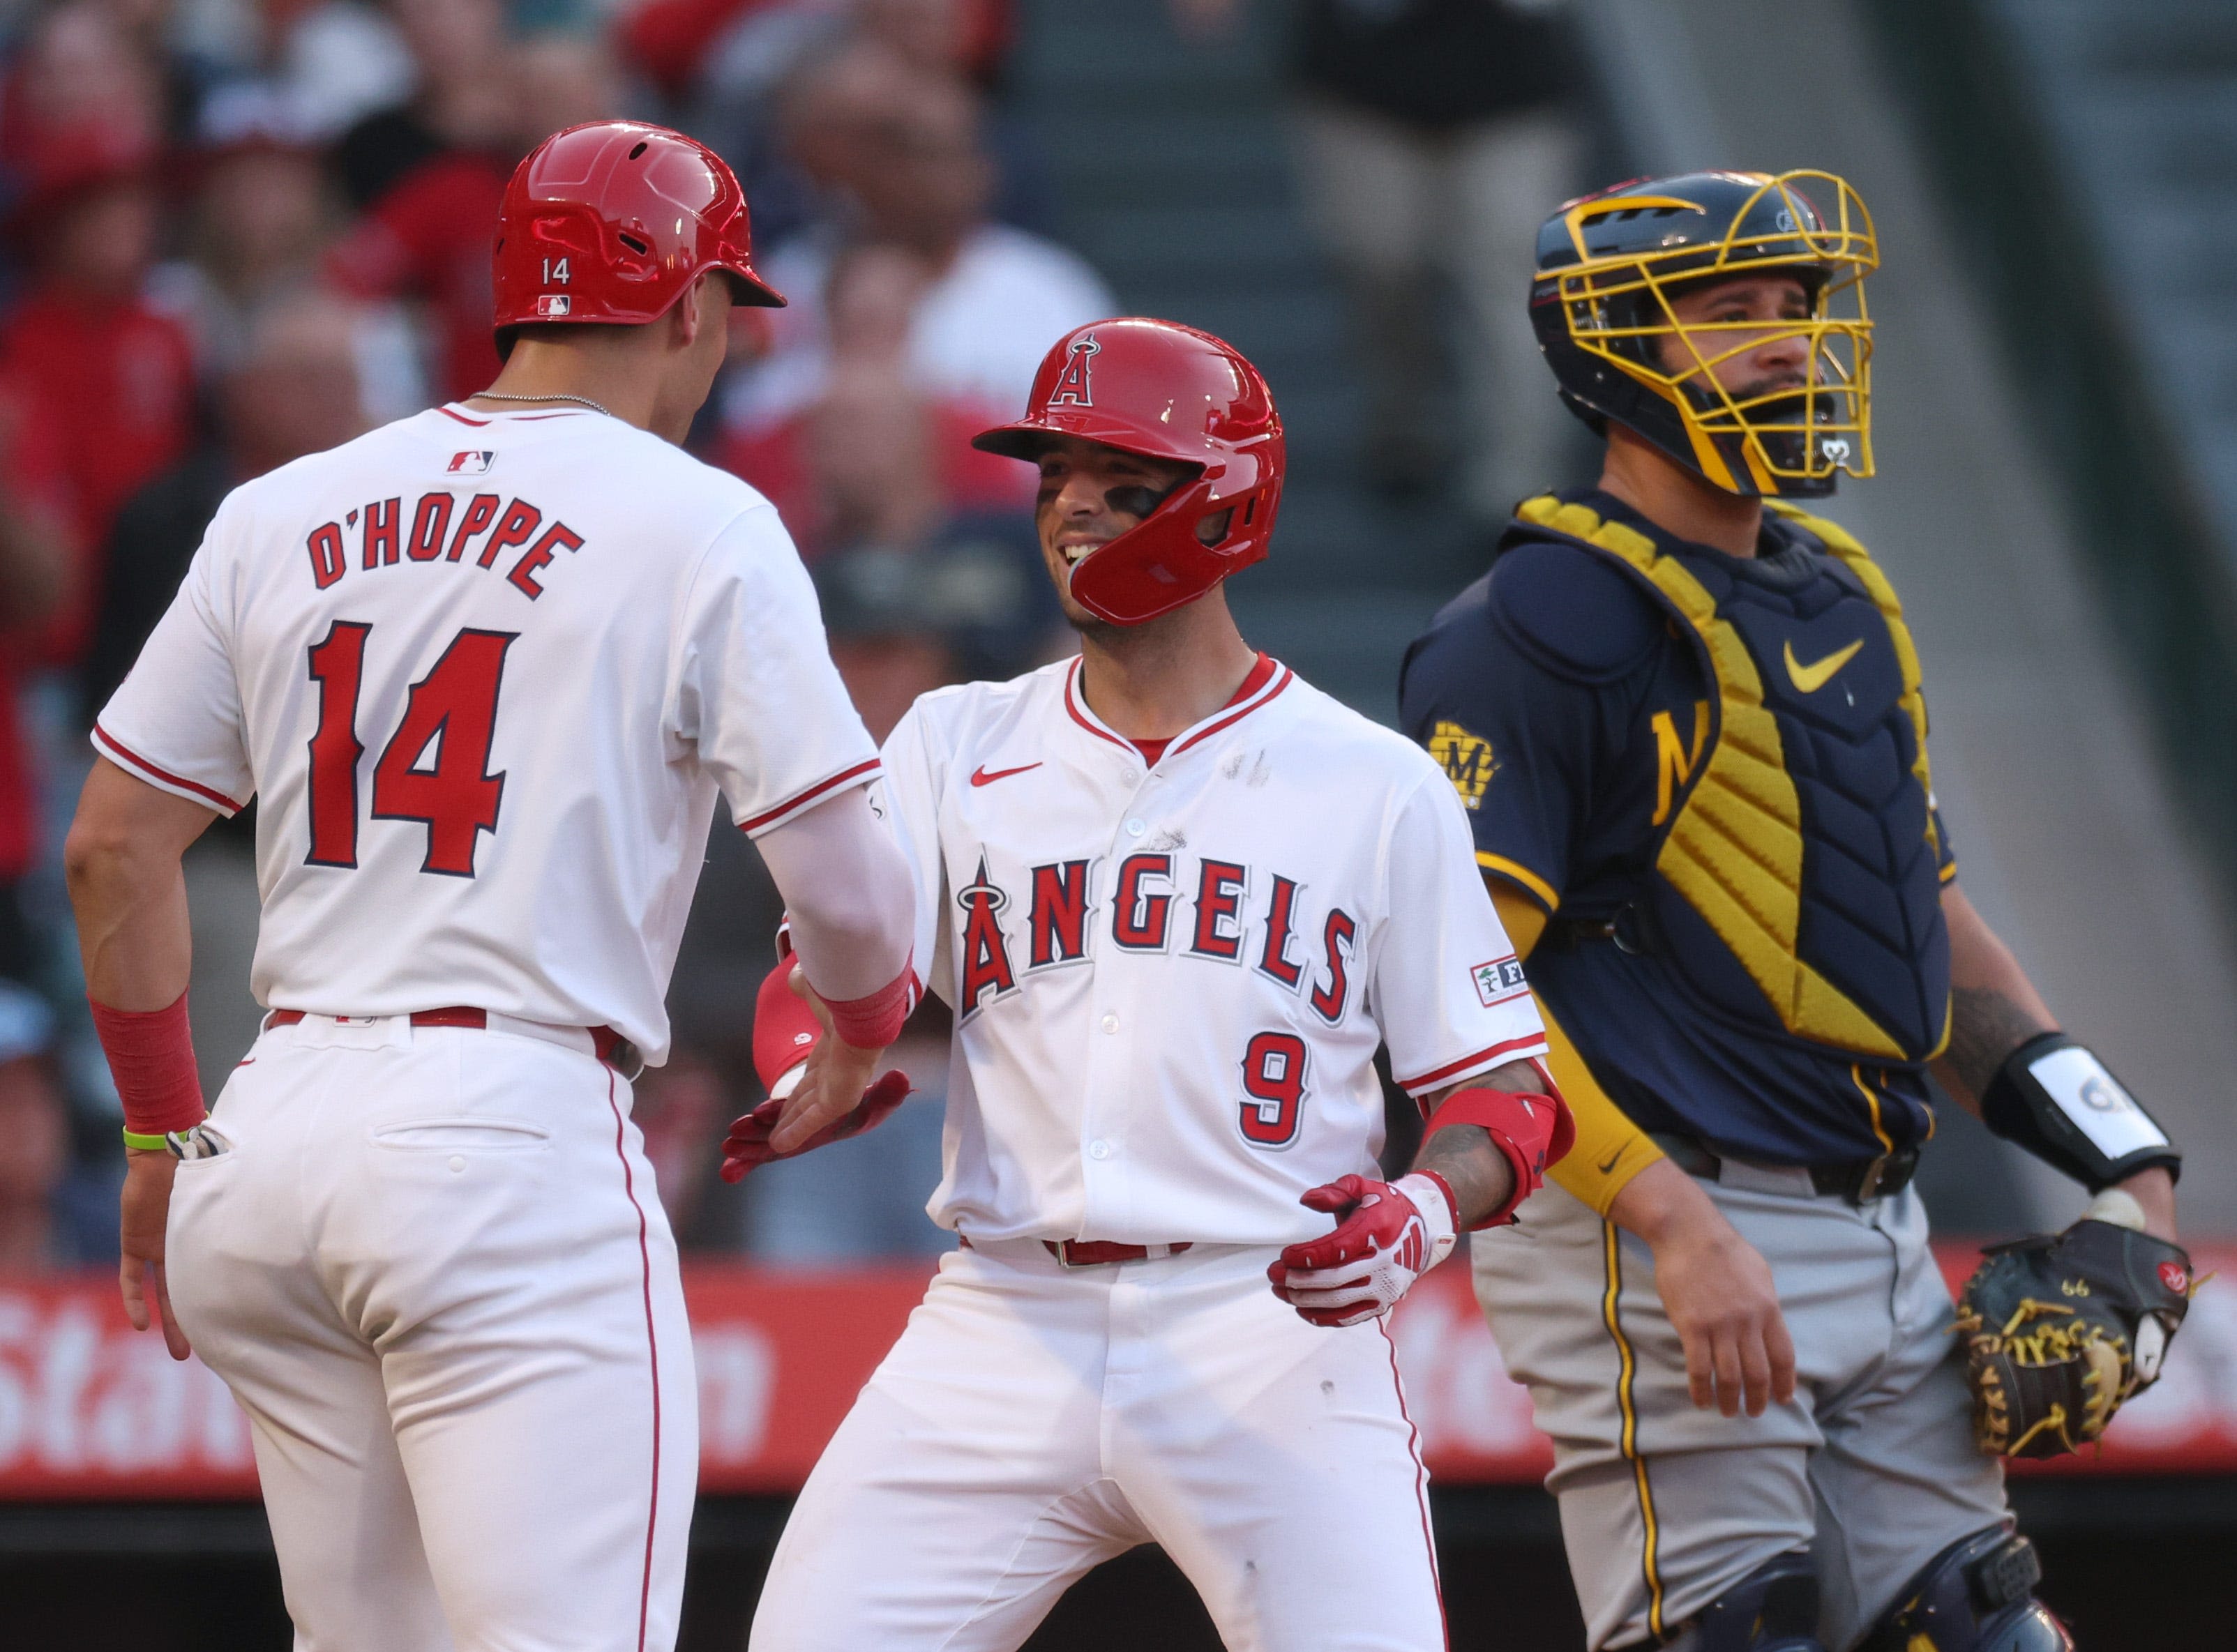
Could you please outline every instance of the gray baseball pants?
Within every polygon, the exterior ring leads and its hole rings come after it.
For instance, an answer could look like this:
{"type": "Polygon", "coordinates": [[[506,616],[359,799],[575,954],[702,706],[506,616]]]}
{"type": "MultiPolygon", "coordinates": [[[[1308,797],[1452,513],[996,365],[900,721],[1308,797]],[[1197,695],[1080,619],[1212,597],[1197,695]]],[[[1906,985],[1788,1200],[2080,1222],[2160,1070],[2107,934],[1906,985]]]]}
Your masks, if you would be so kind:
{"type": "Polygon", "coordinates": [[[1475,1287],[1510,1373],[1531,1389],[1536,1421],[1555,1441],[1555,1466],[1547,1483],[1559,1501],[1566,1546],[1593,1650],[1654,1643],[1772,1557],[1806,1546],[1815,1554],[1823,1587],[1820,1636],[1834,1652],[1855,1644],[1919,1568],[1954,1541],[2009,1521],[2000,1464],[1976,1452],[1950,1297],[1929,1249],[1924,1210],[1912,1190],[1858,1206],[1811,1191],[1806,1172],[1726,1162],[1721,1179],[1701,1182],[1715,1204],[1768,1262],[1798,1360],[1796,1397],[1754,1418],[1693,1407],[1681,1345],[1662,1306],[1649,1248],[1554,1185],[1532,1196],[1517,1225],[1473,1237],[1475,1287]]]}

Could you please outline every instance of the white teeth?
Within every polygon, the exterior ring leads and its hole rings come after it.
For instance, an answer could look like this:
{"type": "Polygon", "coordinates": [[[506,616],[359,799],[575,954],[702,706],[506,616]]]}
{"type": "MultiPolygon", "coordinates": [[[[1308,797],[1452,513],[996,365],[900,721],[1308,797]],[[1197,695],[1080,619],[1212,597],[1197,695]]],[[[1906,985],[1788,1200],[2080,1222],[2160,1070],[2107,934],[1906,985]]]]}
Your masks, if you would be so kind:
{"type": "Polygon", "coordinates": [[[1068,564],[1077,564],[1098,547],[1092,544],[1076,544],[1061,547],[1061,550],[1068,564]]]}

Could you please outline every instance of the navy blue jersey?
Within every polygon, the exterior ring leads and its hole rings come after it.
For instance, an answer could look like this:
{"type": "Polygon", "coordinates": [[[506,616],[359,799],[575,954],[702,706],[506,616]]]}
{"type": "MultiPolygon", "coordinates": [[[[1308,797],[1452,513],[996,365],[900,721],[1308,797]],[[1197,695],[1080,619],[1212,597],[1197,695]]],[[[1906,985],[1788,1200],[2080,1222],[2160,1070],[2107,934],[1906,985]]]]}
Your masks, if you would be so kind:
{"type": "Polygon", "coordinates": [[[1947,947],[1937,895],[1955,865],[1927,787],[1916,661],[1884,580],[1798,523],[1767,515],[1760,556],[1745,560],[1675,540],[1606,494],[1587,490],[1526,503],[1488,572],[1447,606],[1409,650],[1400,680],[1402,727],[1443,763],[1469,813],[1481,865],[1562,919],[1528,961],[1531,982],[1611,1098],[1641,1128],[1692,1135],[1735,1155],[1770,1162],[1831,1165],[1923,1140],[1933,1125],[1923,1066],[1947,1025],[1947,947]],[[1723,885],[1664,853],[1686,810],[1715,807],[1699,788],[1722,743],[1772,750],[1792,829],[1696,829],[1681,848],[1722,865],[1723,885]],[[1577,536],[1610,525],[1641,566],[1667,558],[1681,590],[1728,621],[1716,637],[1635,568],[1577,536]],[[1742,933],[1718,903],[1726,885],[1746,904],[1785,905],[1786,976],[1765,964],[1763,937],[1742,933]],[[1610,919],[1626,943],[1559,944],[1610,919]],[[1813,990],[1839,1014],[1811,1016],[1800,1000],[1813,990]]]}

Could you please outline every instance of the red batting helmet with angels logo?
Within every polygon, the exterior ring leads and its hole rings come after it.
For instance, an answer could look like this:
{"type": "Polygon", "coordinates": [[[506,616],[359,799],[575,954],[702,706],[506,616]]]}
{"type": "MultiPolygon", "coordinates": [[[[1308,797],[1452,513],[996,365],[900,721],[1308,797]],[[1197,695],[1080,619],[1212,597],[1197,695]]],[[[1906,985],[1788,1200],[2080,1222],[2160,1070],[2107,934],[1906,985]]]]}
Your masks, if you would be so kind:
{"type": "Polygon", "coordinates": [[[1139,524],[1092,551],[1071,570],[1070,593],[1086,609],[1114,624],[1139,624],[1193,601],[1230,575],[1265,557],[1277,510],[1285,461],[1283,428],[1265,380],[1244,356],[1217,337],[1173,322],[1125,317],[1075,328],[1050,351],[1037,372],[1024,418],[980,433],[972,444],[984,451],[1033,461],[1053,437],[1072,436],[1138,455],[1189,463],[1198,473],[1174,489],[1139,524]]]}
{"type": "Polygon", "coordinates": [[[503,197],[494,259],[497,339],[500,355],[509,353],[511,327],[531,323],[646,324],[661,318],[700,275],[715,267],[730,273],[737,303],[780,307],[786,302],[751,267],[749,211],[743,192],[730,168],[707,146],[671,129],[636,122],[610,120],[569,128],[544,141],[515,170],[503,197]]]}

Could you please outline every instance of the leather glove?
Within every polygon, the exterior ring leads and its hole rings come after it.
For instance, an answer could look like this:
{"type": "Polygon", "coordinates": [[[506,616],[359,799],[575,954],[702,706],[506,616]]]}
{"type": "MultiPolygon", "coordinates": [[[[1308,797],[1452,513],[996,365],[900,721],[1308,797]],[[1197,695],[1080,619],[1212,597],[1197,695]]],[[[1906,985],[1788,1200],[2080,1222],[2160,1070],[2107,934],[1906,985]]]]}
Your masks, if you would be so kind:
{"type": "Polygon", "coordinates": [[[1305,1193],[1300,1203],[1339,1218],[1335,1230],[1321,1238],[1286,1247],[1268,1271],[1275,1293],[1312,1324],[1332,1327],[1355,1325],[1389,1313],[1415,1280],[1444,1260],[1456,1244],[1456,1205],[1440,1177],[1417,1171],[1392,1184],[1353,1174],[1305,1193]]]}
{"type": "Polygon", "coordinates": [[[2183,1321],[2195,1283],[2188,1255],[2181,1247],[2105,1221],[2084,1218],[2058,1234],[2031,1237],[1992,1247],[1960,1295],[1956,1329],[1965,1337],[1977,1445],[1986,1455],[2053,1458],[2098,1440],[2121,1405],[2158,1379],[2168,1344],[2183,1321]]]}

